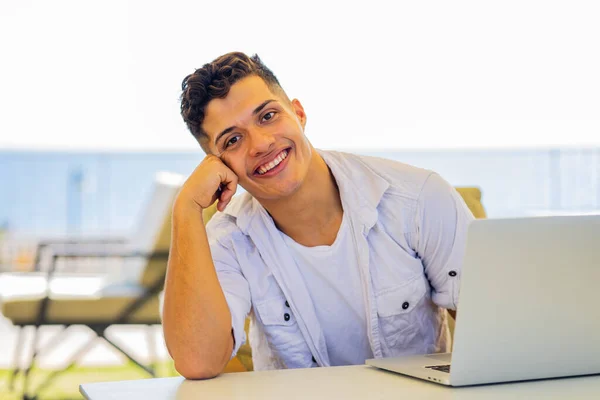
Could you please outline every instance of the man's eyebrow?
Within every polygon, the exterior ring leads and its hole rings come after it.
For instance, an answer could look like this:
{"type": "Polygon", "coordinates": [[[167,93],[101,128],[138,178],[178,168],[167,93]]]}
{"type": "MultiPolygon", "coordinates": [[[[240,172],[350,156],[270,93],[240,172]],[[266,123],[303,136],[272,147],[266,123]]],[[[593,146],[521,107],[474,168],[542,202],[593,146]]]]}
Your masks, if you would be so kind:
{"type": "MultiPolygon", "coordinates": [[[[278,100],[272,99],[268,99],[262,103],[257,107],[253,110],[252,115],[255,115],[259,113],[270,103],[278,100]]],[[[235,129],[235,125],[227,128],[217,135],[215,139],[215,146],[223,136],[229,133],[235,129]]]]}
{"type": "Polygon", "coordinates": [[[268,99],[270,100],[267,100],[262,103],[257,107],[255,109],[253,112],[253,115],[259,114],[261,110],[265,107],[271,102],[276,101],[277,100],[272,99],[268,99]]]}
{"type": "Polygon", "coordinates": [[[223,136],[229,133],[235,129],[236,128],[232,126],[232,127],[227,128],[217,135],[217,136],[214,143],[215,143],[215,146],[223,136]]]}

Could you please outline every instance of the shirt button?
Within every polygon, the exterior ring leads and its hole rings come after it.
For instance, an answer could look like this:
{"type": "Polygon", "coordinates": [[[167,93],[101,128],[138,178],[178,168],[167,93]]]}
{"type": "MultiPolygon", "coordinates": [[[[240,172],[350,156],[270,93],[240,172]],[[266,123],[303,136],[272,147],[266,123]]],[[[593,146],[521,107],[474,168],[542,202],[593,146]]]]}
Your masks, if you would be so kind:
{"type": "Polygon", "coordinates": [[[289,321],[290,319],[290,314],[286,313],[284,315],[284,319],[285,321],[289,321]]]}
{"type": "Polygon", "coordinates": [[[404,302],[402,305],[402,308],[405,310],[409,308],[409,304],[408,302],[404,302]]]}
{"type": "Polygon", "coordinates": [[[457,275],[456,271],[453,270],[449,272],[448,275],[452,277],[455,277],[457,275]]]}
{"type": "Polygon", "coordinates": [[[290,306],[287,300],[285,302],[285,306],[289,308],[290,306]]]}

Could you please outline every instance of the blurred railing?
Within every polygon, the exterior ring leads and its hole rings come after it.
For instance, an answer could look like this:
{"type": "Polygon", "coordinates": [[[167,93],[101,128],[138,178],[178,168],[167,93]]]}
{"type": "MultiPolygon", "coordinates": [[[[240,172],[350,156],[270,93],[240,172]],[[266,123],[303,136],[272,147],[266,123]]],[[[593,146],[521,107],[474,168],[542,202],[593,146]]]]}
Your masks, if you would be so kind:
{"type": "MultiPolygon", "coordinates": [[[[111,253],[111,249],[124,248],[117,244],[73,244],[45,246],[40,246],[44,241],[37,239],[7,238],[0,238],[0,272],[44,272],[48,270],[52,261],[53,252],[62,253],[72,250],[84,250],[88,252],[94,252],[111,253]]],[[[145,262],[143,258],[123,258],[115,255],[114,257],[91,257],[61,258],[56,261],[56,274],[60,275],[64,273],[70,274],[74,273],[86,275],[102,275],[108,282],[121,282],[136,281],[145,262]]]]}

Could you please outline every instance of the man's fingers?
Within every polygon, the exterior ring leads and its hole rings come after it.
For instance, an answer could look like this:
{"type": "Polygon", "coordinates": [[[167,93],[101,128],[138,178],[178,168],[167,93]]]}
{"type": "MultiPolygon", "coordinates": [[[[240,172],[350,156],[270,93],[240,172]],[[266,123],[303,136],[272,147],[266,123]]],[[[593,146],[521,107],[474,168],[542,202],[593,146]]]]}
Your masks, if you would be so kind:
{"type": "Polygon", "coordinates": [[[226,207],[229,202],[228,201],[226,202],[219,200],[217,204],[217,210],[221,212],[223,212],[224,211],[226,207]]]}
{"type": "Polygon", "coordinates": [[[226,207],[229,203],[231,199],[231,196],[224,196],[222,195],[219,199],[217,205],[217,209],[221,212],[223,212],[226,207]]]}
{"type": "Polygon", "coordinates": [[[228,185],[222,190],[217,207],[219,211],[223,211],[234,195],[236,191],[237,187],[237,185],[230,184],[232,185],[228,185]]]}
{"type": "Polygon", "coordinates": [[[226,175],[222,181],[222,185],[221,187],[222,191],[221,195],[221,199],[230,199],[235,193],[237,189],[238,177],[232,171],[228,169],[226,175]]]}
{"type": "Polygon", "coordinates": [[[238,179],[236,175],[228,168],[225,172],[224,176],[221,177],[221,184],[218,202],[217,209],[222,212],[230,201],[237,189],[237,183],[238,179]]]}
{"type": "Polygon", "coordinates": [[[221,185],[225,185],[229,187],[233,184],[235,186],[237,185],[238,179],[237,175],[231,170],[223,164],[221,165],[225,168],[223,168],[219,175],[220,177],[221,185]]]}

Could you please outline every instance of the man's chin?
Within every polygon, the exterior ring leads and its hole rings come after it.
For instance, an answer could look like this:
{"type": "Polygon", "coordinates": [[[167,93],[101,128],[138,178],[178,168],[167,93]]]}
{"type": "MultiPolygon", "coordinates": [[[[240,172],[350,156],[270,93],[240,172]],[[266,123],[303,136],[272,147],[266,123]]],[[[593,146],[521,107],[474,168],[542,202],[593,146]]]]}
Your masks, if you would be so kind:
{"type": "Polygon", "coordinates": [[[260,202],[262,201],[271,202],[281,200],[288,198],[294,194],[299,189],[300,185],[299,183],[290,183],[285,185],[276,187],[267,187],[257,188],[255,187],[250,190],[244,188],[246,191],[260,202]]]}

